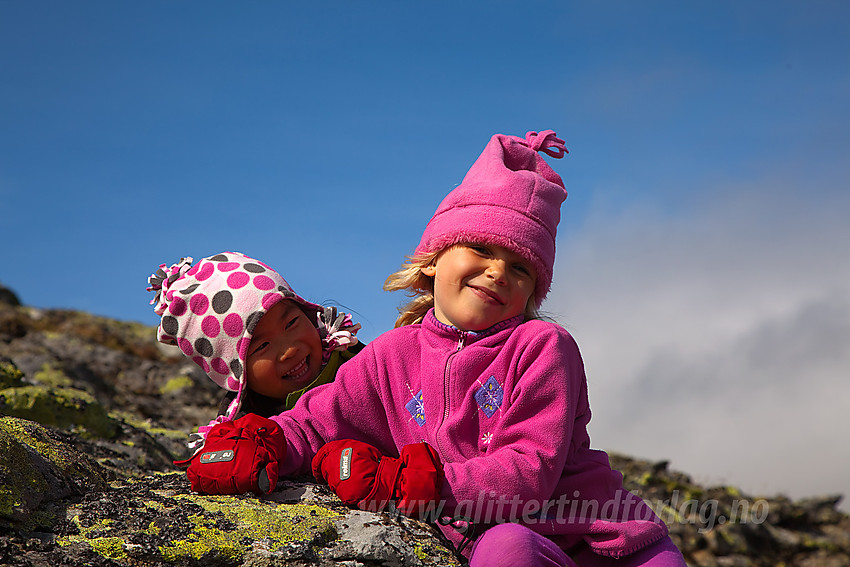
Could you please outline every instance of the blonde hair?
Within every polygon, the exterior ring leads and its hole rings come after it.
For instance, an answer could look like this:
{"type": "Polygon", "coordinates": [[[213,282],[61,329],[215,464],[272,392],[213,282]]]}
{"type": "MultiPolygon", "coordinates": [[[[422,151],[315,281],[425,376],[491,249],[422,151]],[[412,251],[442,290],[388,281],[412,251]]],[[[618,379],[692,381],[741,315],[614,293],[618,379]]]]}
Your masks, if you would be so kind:
{"type": "MultiPolygon", "coordinates": [[[[421,322],[426,314],[434,305],[434,278],[423,274],[422,269],[434,264],[444,249],[435,252],[421,253],[408,256],[401,268],[387,277],[383,286],[384,291],[405,291],[412,299],[398,309],[399,315],[394,326],[396,328],[421,322]]],[[[527,303],[524,313],[526,320],[539,319],[540,315],[536,308],[536,301],[533,293],[527,303]]]]}

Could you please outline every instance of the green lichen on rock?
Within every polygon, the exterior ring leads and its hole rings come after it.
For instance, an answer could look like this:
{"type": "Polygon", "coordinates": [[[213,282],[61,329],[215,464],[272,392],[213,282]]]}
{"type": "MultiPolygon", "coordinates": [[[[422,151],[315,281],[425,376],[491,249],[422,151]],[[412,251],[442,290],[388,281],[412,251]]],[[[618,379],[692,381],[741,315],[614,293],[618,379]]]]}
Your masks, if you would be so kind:
{"type": "Polygon", "coordinates": [[[418,559],[424,563],[430,562],[431,557],[429,553],[425,549],[422,544],[418,543],[414,543],[414,553],[418,559]]]}
{"type": "Polygon", "coordinates": [[[83,436],[107,438],[113,438],[117,431],[117,424],[108,414],[104,407],[87,392],[71,388],[28,385],[0,390],[0,413],[63,429],[78,428],[83,436]]]}
{"type": "Polygon", "coordinates": [[[107,484],[107,473],[94,460],[65,443],[54,433],[39,424],[9,416],[2,416],[0,420],[0,479],[0,526],[27,529],[49,526],[53,523],[54,517],[47,504],[61,499],[84,494],[88,490],[105,488],[107,484]]]}
{"type": "MultiPolygon", "coordinates": [[[[108,414],[110,418],[116,422],[122,422],[130,427],[146,433],[152,437],[158,439],[162,438],[169,441],[176,442],[183,450],[188,437],[187,431],[154,426],[149,420],[140,419],[132,414],[124,411],[113,411],[108,414]]],[[[121,443],[131,443],[133,442],[125,440],[121,443]]]]}
{"type": "Polygon", "coordinates": [[[153,474],[141,479],[116,480],[108,491],[74,505],[67,513],[69,522],[75,529],[57,539],[58,545],[84,557],[88,554],[94,554],[122,565],[241,565],[258,553],[276,556],[278,560],[294,551],[301,553],[336,538],[335,523],[341,516],[339,512],[315,503],[283,503],[251,496],[212,496],[189,493],[185,475],[179,472],[153,474]]]}
{"type": "Polygon", "coordinates": [[[71,519],[79,530],[79,534],[65,537],[58,538],[57,542],[61,547],[76,543],[86,543],[96,554],[110,559],[119,560],[126,559],[127,555],[124,549],[124,538],[116,535],[101,535],[111,533],[114,521],[110,519],[105,519],[88,526],[82,525],[78,516],[74,515],[71,519]]]}
{"type": "Polygon", "coordinates": [[[14,363],[12,360],[5,357],[0,357],[0,390],[13,387],[17,387],[23,385],[23,374],[14,363]]]}
{"type": "Polygon", "coordinates": [[[122,560],[127,558],[127,554],[124,550],[122,537],[102,537],[88,541],[92,548],[97,554],[107,558],[118,560],[122,560]]]}
{"type": "Polygon", "coordinates": [[[184,389],[193,387],[194,383],[190,377],[185,375],[179,375],[168,380],[159,390],[160,394],[164,395],[176,393],[184,389]]]}
{"type": "Polygon", "coordinates": [[[46,491],[48,487],[47,479],[40,469],[42,464],[37,453],[34,453],[32,444],[39,447],[40,443],[33,443],[19,438],[24,431],[19,421],[12,418],[2,417],[0,421],[0,452],[3,456],[0,466],[0,520],[20,520],[25,516],[27,500],[35,500],[35,496],[46,491]]]}
{"type": "Polygon", "coordinates": [[[63,370],[56,368],[45,361],[42,366],[40,371],[34,373],[32,377],[34,381],[46,386],[61,387],[69,387],[72,383],[71,379],[67,376],[63,370]]]}
{"type": "Polygon", "coordinates": [[[244,547],[223,531],[210,527],[201,524],[202,518],[193,517],[199,524],[187,539],[174,541],[165,546],[159,548],[164,560],[170,563],[181,564],[190,559],[200,560],[214,556],[225,558],[231,562],[236,563],[241,559],[245,552],[244,547]]]}
{"type": "Polygon", "coordinates": [[[124,547],[125,542],[123,537],[116,535],[100,535],[111,533],[114,520],[106,519],[85,527],[76,515],[70,519],[78,528],[80,534],[57,538],[57,542],[60,547],[76,544],[87,544],[97,555],[114,560],[123,560],[128,557],[124,547]]]}
{"type": "Polygon", "coordinates": [[[185,539],[173,541],[160,548],[163,558],[170,562],[179,563],[190,558],[198,560],[210,555],[223,556],[236,561],[240,561],[252,546],[245,541],[265,540],[269,552],[276,552],[288,543],[314,540],[318,538],[333,538],[335,534],[333,521],[341,516],[337,513],[319,506],[303,504],[278,504],[255,499],[226,496],[212,496],[178,495],[178,499],[192,502],[200,506],[207,513],[194,515],[190,518],[196,526],[185,539]],[[236,529],[223,529],[217,526],[222,518],[236,529]]]}

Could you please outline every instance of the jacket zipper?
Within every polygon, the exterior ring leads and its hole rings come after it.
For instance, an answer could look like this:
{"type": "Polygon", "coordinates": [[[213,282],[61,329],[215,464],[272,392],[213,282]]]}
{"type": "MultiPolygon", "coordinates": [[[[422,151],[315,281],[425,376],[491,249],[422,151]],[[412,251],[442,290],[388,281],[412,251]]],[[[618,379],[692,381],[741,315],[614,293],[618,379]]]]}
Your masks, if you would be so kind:
{"type": "MultiPolygon", "coordinates": [[[[467,336],[467,331],[461,331],[456,348],[448,357],[445,365],[443,382],[444,388],[444,412],[440,427],[440,429],[449,416],[449,383],[451,363],[454,356],[465,346],[464,343],[467,336]]],[[[440,437],[437,430],[435,434],[438,450],[440,454],[445,454],[440,443],[440,437]]]]}

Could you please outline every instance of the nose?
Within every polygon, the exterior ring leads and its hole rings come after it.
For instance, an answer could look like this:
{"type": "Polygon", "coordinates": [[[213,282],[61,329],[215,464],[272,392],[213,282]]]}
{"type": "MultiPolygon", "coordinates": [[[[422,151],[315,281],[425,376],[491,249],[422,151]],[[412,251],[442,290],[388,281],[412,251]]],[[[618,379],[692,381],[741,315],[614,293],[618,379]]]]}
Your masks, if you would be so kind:
{"type": "Polygon", "coordinates": [[[284,362],[296,356],[298,352],[297,348],[293,346],[285,348],[279,357],[279,362],[284,362]]]}
{"type": "Polygon", "coordinates": [[[488,263],[485,273],[489,278],[493,279],[496,284],[500,285],[504,285],[505,279],[506,264],[503,260],[496,258],[492,258],[488,263]]]}

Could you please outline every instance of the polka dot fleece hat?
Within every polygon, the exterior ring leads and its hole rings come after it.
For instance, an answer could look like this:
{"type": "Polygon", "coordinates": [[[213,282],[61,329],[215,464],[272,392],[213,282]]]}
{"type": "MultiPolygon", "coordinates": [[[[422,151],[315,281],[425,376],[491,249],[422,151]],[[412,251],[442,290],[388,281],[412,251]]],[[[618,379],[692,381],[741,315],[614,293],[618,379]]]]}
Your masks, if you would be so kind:
{"type": "Polygon", "coordinates": [[[296,301],[313,321],[322,340],[324,365],[334,350],[344,350],[357,343],[356,334],[360,327],[345,313],[338,314],[334,307],[324,308],[301,298],[280,275],[266,264],[240,253],[224,252],[201,260],[193,266],[191,257],[184,258],[167,269],[164,263],[148,279],[150,286],[146,289],[157,292],[151,303],[162,318],[157,331],[158,340],[164,344],[177,345],[185,355],[199,365],[216,384],[237,394],[224,416],[220,416],[206,427],[199,428],[202,437],[215,422],[227,421],[237,414],[243,397],[245,360],[254,329],[262,316],[274,305],[285,299],[296,301]]]}

